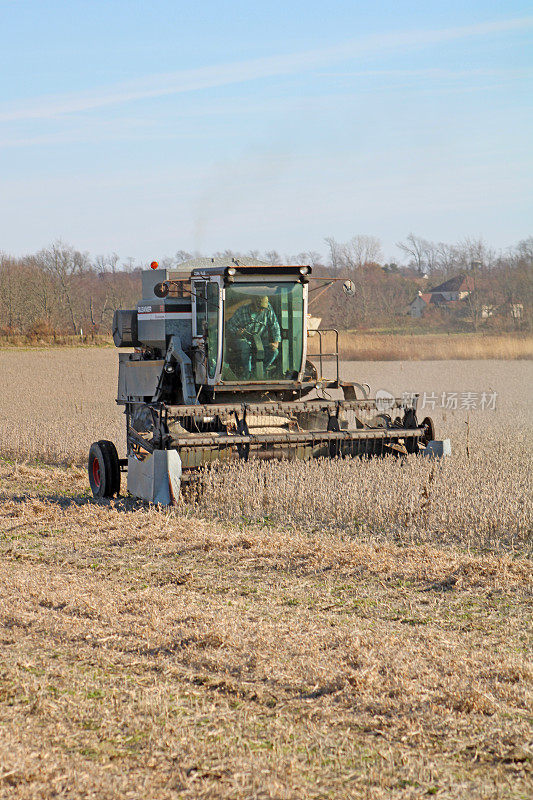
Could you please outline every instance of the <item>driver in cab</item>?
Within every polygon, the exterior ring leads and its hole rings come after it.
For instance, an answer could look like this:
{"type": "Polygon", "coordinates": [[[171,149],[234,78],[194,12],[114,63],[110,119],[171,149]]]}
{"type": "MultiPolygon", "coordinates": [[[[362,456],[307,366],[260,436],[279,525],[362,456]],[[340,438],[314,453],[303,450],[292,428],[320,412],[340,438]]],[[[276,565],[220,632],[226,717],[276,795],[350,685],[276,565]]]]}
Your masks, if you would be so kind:
{"type": "Polygon", "coordinates": [[[243,374],[245,380],[250,379],[252,370],[253,344],[255,337],[259,336],[262,342],[264,355],[263,364],[264,371],[271,367],[277,357],[279,344],[281,337],[280,327],[275,313],[269,301],[268,296],[257,296],[252,297],[250,301],[237,309],[227,324],[227,329],[235,338],[234,345],[243,374]]]}

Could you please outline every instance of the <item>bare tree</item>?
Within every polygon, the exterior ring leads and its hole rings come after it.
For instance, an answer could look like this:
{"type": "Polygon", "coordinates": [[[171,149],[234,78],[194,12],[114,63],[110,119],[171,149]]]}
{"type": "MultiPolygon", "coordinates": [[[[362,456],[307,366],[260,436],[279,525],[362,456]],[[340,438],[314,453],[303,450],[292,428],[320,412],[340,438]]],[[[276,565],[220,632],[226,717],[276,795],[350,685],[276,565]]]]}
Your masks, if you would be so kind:
{"type": "Polygon", "coordinates": [[[525,266],[533,267],[533,236],[532,236],[518,242],[518,243],[515,249],[516,256],[523,262],[525,266]]]}
{"type": "Polygon", "coordinates": [[[470,273],[468,276],[468,284],[469,292],[466,298],[467,305],[469,309],[473,327],[476,332],[482,320],[483,306],[487,305],[486,290],[483,284],[482,277],[482,266],[481,262],[473,262],[470,273]]]}
{"type": "Polygon", "coordinates": [[[423,274],[428,265],[428,252],[431,248],[431,244],[429,241],[410,233],[407,237],[405,242],[398,242],[396,246],[409,258],[409,265],[415,268],[419,274],[423,274]]]}
{"type": "MultiPolygon", "coordinates": [[[[139,265],[130,271],[120,267],[118,254],[96,256],[92,264],[86,255],[63,243],[57,242],[36,255],[14,258],[0,253],[0,324],[4,332],[41,335],[40,331],[78,332],[81,326],[85,330],[108,331],[114,309],[133,307],[140,296],[141,275],[139,265]]],[[[389,322],[401,315],[420,287],[420,283],[409,276],[409,272],[391,264],[382,268],[376,262],[381,260],[379,241],[373,237],[357,236],[344,243],[328,238],[328,258],[324,261],[319,253],[307,250],[287,257],[275,250],[253,251],[247,255],[228,250],[216,255],[278,263],[308,264],[322,267],[317,273],[323,276],[348,277],[356,284],[356,297],[347,299],[339,283],[334,283],[324,295],[312,293],[312,311],[324,319],[324,324],[352,328],[389,322]]],[[[450,305],[447,317],[450,321],[468,317],[475,329],[484,325],[530,330],[533,324],[533,237],[523,240],[503,254],[498,255],[480,239],[466,239],[456,244],[432,243],[410,234],[418,247],[419,263],[445,275],[465,273],[471,293],[460,303],[450,305]]],[[[182,252],[175,255],[176,262],[194,254],[182,252]]]]}
{"type": "Polygon", "coordinates": [[[98,273],[103,273],[109,271],[115,274],[117,270],[117,266],[120,259],[117,253],[113,253],[109,255],[97,255],[94,261],[94,265],[98,273]]]}
{"type": "Polygon", "coordinates": [[[4,253],[0,253],[0,308],[2,312],[1,316],[6,325],[7,329],[11,331],[15,329],[16,325],[17,306],[18,304],[17,299],[18,289],[17,282],[13,280],[14,276],[14,261],[4,253]]]}
{"type": "Polygon", "coordinates": [[[343,268],[342,255],[342,245],[336,241],[333,237],[326,237],[325,241],[327,245],[329,253],[329,263],[333,270],[339,270],[343,268]]]}
{"type": "Polygon", "coordinates": [[[73,333],[78,333],[78,320],[79,298],[76,291],[75,278],[89,268],[88,256],[61,242],[57,241],[48,248],[40,251],[37,256],[44,270],[51,276],[55,283],[61,299],[68,312],[73,333]]]}
{"type": "Polygon", "coordinates": [[[292,263],[308,265],[313,268],[318,267],[322,267],[324,263],[323,257],[320,253],[316,251],[311,250],[309,251],[303,251],[297,254],[296,256],[289,260],[289,263],[292,263]]]}
{"type": "Polygon", "coordinates": [[[530,329],[533,316],[533,236],[521,241],[498,260],[498,264],[494,271],[501,302],[505,314],[510,318],[515,329],[530,329]]]}
{"type": "Polygon", "coordinates": [[[194,254],[188,251],[182,250],[178,250],[175,255],[175,260],[176,266],[186,261],[190,260],[199,254],[194,254]]]}
{"type": "Polygon", "coordinates": [[[430,241],[426,241],[426,246],[424,252],[425,265],[428,272],[433,272],[437,271],[440,267],[439,256],[439,245],[435,244],[436,243],[430,241]]]}
{"type": "Polygon", "coordinates": [[[135,262],[135,258],[133,257],[127,257],[124,261],[123,267],[126,271],[131,272],[134,270],[135,262]]]}
{"type": "Polygon", "coordinates": [[[36,258],[32,256],[26,259],[32,276],[31,285],[31,296],[32,294],[35,310],[35,318],[50,325],[54,316],[56,316],[58,311],[54,290],[54,282],[50,274],[40,268],[36,258]]]}
{"type": "Polygon", "coordinates": [[[383,256],[380,240],[373,236],[363,235],[356,235],[341,247],[341,257],[344,263],[345,268],[352,269],[357,269],[370,264],[381,263],[383,256]]]}
{"type": "Polygon", "coordinates": [[[270,250],[266,251],[263,260],[272,265],[278,265],[282,263],[281,257],[277,250],[270,250]]]}
{"type": "Polygon", "coordinates": [[[480,265],[482,270],[491,269],[496,261],[496,252],[486,244],[482,238],[476,238],[466,237],[456,245],[456,250],[458,257],[458,265],[460,269],[469,270],[480,265]]]}
{"type": "Polygon", "coordinates": [[[459,257],[456,246],[441,242],[439,242],[436,247],[437,268],[443,273],[445,277],[449,276],[454,273],[459,269],[458,262],[459,257]]]}
{"type": "Polygon", "coordinates": [[[368,321],[373,312],[373,295],[375,280],[375,269],[381,270],[377,265],[383,258],[380,240],[375,237],[364,235],[355,235],[347,243],[339,243],[333,238],[326,239],[330,253],[330,265],[335,271],[350,277],[354,281],[356,288],[356,297],[347,302],[346,298],[337,292],[332,294],[339,308],[343,308],[342,319],[351,320],[351,324],[368,321]]]}

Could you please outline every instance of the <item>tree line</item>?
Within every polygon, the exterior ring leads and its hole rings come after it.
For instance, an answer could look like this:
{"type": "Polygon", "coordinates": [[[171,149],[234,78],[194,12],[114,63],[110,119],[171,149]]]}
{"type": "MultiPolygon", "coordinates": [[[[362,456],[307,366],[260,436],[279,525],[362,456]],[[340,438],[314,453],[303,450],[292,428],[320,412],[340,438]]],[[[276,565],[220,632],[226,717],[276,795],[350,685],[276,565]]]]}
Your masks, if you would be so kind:
{"type": "MultiPolygon", "coordinates": [[[[410,233],[403,241],[397,243],[402,263],[384,260],[381,242],[375,236],[357,235],[343,243],[329,236],[325,241],[326,252],[305,251],[291,255],[281,255],[277,250],[240,252],[228,250],[209,254],[214,257],[234,258],[247,262],[261,261],[270,264],[310,264],[315,276],[352,279],[356,288],[355,297],[346,297],[339,281],[325,290],[311,285],[309,313],[323,319],[323,325],[351,329],[407,325],[409,304],[418,294],[451,277],[462,274],[468,277],[471,290],[464,303],[450,311],[433,309],[419,325],[478,329],[483,324],[504,329],[530,330],[532,325],[533,269],[533,237],[521,241],[504,253],[495,251],[481,239],[466,239],[455,244],[435,243],[410,233]],[[521,308],[518,318],[508,311],[521,308]]],[[[14,257],[0,252],[0,335],[42,338],[63,334],[91,336],[109,334],[114,310],[121,308],[132,308],[141,298],[140,270],[147,267],[129,258],[122,262],[117,254],[92,257],[58,240],[33,255],[14,257]]],[[[175,270],[182,262],[203,254],[179,250],[172,256],[160,258],[160,266],[175,270]]]]}

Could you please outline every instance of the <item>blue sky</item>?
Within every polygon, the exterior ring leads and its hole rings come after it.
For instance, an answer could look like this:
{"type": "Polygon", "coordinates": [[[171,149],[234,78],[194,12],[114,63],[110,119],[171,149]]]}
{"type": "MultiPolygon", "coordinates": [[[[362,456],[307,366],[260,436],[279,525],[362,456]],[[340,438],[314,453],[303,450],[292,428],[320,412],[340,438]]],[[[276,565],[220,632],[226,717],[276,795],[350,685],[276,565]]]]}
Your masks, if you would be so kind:
{"type": "Polygon", "coordinates": [[[119,0],[0,0],[0,250],[18,255],[37,250],[58,237],[93,254],[113,252],[142,261],[191,248],[206,252],[225,249],[325,250],[323,238],[330,235],[342,241],[358,233],[379,236],[387,257],[399,257],[393,245],[411,231],[440,242],[480,235],[500,249],[532,234],[532,98],[533,10],[530,2],[356,2],[324,1],[187,2],[119,0]]]}

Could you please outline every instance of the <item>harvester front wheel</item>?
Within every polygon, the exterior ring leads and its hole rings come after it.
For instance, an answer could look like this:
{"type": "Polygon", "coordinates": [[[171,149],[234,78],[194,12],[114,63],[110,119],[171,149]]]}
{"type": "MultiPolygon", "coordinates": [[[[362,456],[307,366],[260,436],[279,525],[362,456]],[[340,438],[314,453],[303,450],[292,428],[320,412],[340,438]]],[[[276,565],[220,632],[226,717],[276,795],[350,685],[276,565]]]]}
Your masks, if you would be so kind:
{"type": "Polygon", "coordinates": [[[120,467],[118,455],[114,444],[110,441],[102,440],[91,445],[89,453],[88,467],[89,481],[94,498],[101,498],[112,497],[120,492],[120,467]]]}

